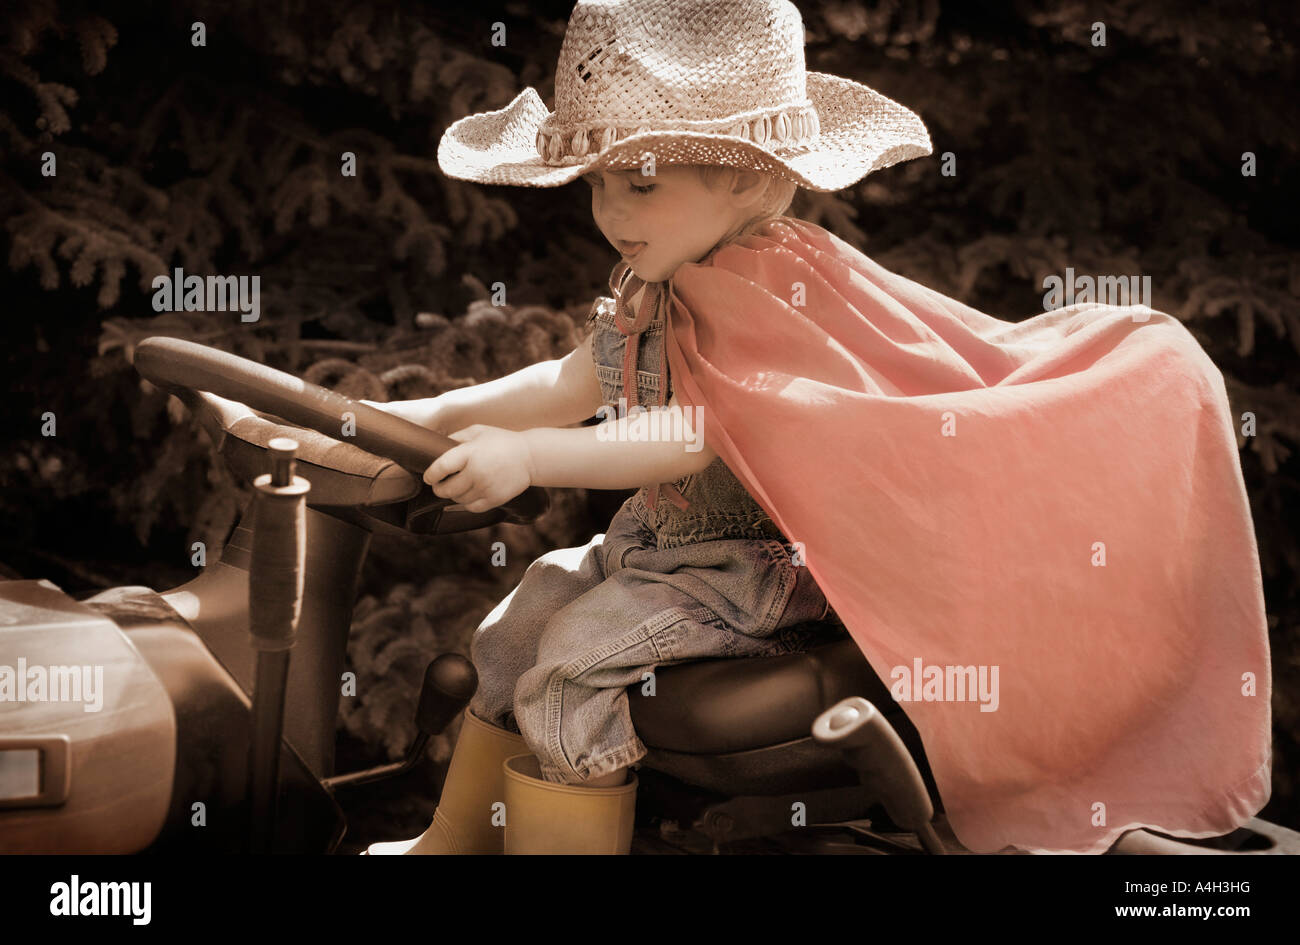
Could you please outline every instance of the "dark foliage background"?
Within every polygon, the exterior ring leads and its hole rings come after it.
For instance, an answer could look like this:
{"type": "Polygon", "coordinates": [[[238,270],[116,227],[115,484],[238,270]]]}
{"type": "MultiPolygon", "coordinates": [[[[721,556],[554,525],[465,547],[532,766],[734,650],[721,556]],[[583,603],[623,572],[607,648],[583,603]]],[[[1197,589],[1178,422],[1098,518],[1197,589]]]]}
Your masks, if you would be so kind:
{"type": "MultiPolygon", "coordinates": [[[[423,397],[566,353],[615,259],[591,222],[584,184],[546,191],[477,187],[444,178],[433,157],[443,128],[466,113],[500,107],[528,84],[550,101],[553,69],[571,4],[553,2],[440,6],[416,2],[141,2],[116,4],[15,0],[0,15],[0,197],[6,246],[2,283],[7,447],[0,456],[0,565],[8,576],[49,577],[74,594],[123,583],[168,588],[191,578],[190,542],[223,543],[247,497],[178,404],[140,381],[126,359],[137,340],[157,333],[199,340],[371,400],[423,397]],[[262,320],[244,325],[234,313],[153,313],[150,280],[180,265],[186,272],[260,275],[262,320]],[[485,285],[506,283],[509,306],[489,306],[485,285]],[[356,152],[358,176],[340,176],[341,152],[356,152]],[[43,412],[57,415],[59,437],[40,435],[43,412]],[[40,175],[42,152],[57,155],[57,177],[40,175]],[[192,22],[206,24],[207,46],[191,45],[192,22]],[[506,24],[506,46],[489,42],[496,22],[506,24]]],[[[888,169],[837,195],[801,194],[793,212],[829,228],[890,268],[1011,321],[1040,312],[1043,276],[1065,272],[1150,274],[1155,307],[1181,317],[1224,371],[1235,413],[1256,415],[1255,435],[1238,437],[1260,545],[1274,659],[1275,793],[1263,816],[1300,827],[1300,604],[1296,461],[1291,452],[1300,436],[1300,240],[1294,213],[1300,139],[1294,16],[1289,7],[1227,2],[864,3],[803,2],[809,67],[862,80],[919,112],[930,127],[936,155],[888,169]],[[942,153],[956,155],[957,176],[940,175],[942,153]],[[1095,21],[1106,24],[1107,45],[1092,45],[1095,21]],[[1256,154],[1257,175],[1242,175],[1245,151],[1256,154]]],[[[438,651],[467,651],[469,633],[537,555],[599,533],[625,493],[554,491],[555,509],[533,528],[503,526],[433,543],[377,537],[366,570],[349,657],[360,687],[343,711],[345,758],[395,757],[411,738],[415,689],[424,663],[438,651]],[[489,567],[489,542],[507,542],[508,567],[489,567]]],[[[427,821],[436,766],[389,795],[385,833],[427,821]]],[[[432,759],[445,761],[455,729],[433,744],[432,759]]]]}

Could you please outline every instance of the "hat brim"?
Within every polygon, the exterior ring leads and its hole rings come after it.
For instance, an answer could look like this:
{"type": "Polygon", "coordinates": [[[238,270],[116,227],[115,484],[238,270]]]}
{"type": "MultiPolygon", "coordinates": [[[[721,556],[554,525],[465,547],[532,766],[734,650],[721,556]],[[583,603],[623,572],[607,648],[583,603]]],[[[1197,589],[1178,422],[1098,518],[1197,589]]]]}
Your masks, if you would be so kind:
{"type": "Polygon", "coordinates": [[[749,140],[722,134],[679,131],[649,131],[630,136],[580,162],[556,166],[545,163],[535,149],[538,128],[550,113],[534,88],[527,88],[503,109],[469,116],[454,123],[443,135],[436,154],[441,168],[450,177],[487,184],[541,187],[562,186],[593,170],[640,167],[647,152],[653,153],[656,165],[705,164],[737,166],[772,173],[815,191],[834,191],[852,185],[869,173],[933,152],[929,135],[919,115],[864,85],[832,74],[808,72],[806,93],[818,112],[820,132],[813,146],[771,151],[749,140]]]}

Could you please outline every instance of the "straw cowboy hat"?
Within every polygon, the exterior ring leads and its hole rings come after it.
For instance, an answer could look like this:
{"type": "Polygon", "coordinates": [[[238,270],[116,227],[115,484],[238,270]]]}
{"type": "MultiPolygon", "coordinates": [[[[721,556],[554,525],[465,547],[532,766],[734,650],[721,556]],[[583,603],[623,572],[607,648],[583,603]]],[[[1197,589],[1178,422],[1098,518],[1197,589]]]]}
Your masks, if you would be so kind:
{"type": "Polygon", "coordinates": [[[439,165],[451,177],[483,183],[545,187],[560,186],[594,170],[639,167],[651,153],[656,164],[707,164],[737,166],[772,173],[819,192],[847,187],[873,171],[931,153],[930,136],[918,115],[868,87],[840,77],[805,70],[803,19],[787,0],[580,0],[572,13],[560,52],[555,83],[555,111],[549,111],[534,88],[526,89],[503,109],[472,115],[454,123],[443,135],[438,150],[439,165]]]}

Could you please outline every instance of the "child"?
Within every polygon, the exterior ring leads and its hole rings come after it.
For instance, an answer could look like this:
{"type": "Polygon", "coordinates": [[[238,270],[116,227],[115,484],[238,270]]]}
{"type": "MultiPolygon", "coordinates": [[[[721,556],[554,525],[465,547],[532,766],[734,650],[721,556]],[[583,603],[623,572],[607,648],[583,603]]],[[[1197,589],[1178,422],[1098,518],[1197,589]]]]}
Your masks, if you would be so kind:
{"type": "Polygon", "coordinates": [[[1264,805],[1268,791],[1268,654],[1255,549],[1220,378],[1178,320],[1138,307],[1066,308],[1012,326],[892,274],[819,228],[782,216],[796,186],[835,191],[875,170],[931,152],[920,118],[861,84],[805,70],[801,17],[785,0],[582,0],[572,13],[557,68],[555,113],[529,88],[505,109],[457,121],[442,138],[438,161],[450,176],[486,183],[552,187],[585,177],[597,226],[623,257],[589,320],[594,332],[570,355],[485,384],[388,409],[460,440],[424,474],[436,493],[478,511],[500,505],[530,486],[641,488],[588,545],[544,554],[475,632],[471,653],[481,684],[469,706],[433,824],[418,840],[372,846],[371,852],[628,852],[637,780],[628,769],[646,753],[630,722],[625,689],[659,666],[693,658],[774,654],[811,646],[837,613],[919,728],[954,831],[968,848],[1105,850],[1122,831],[1145,823],[1185,837],[1226,833],[1264,805]],[[1109,419],[1158,388],[1165,406],[1119,454],[1123,480],[1089,457],[1109,419]],[[973,712],[942,684],[975,664],[982,704],[973,712]],[[622,401],[664,411],[610,416],[598,427],[566,427],[622,401]],[[1080,645],[1068,646],[1050,626],[1066,618],[1080,645]],[[1102,542],[1118,557],[1109,573],[1096,567],[1102,542]],[[1173,698],[1194,677],[1200,702],[1173,698]],[[1264,684],[1242,699],[1243,673],[1264,684]],[[665,414],[675,436],[654,436],[665,414]],[[997,488],[978,488],[996,470],[997,488]]]}
{"type": "MultiPolygon", "coordinates": [[[[630,725],[625,689],[661,664],[706,657],[771,655],[803,648],[815,641],[816,625],[785,631],[828,616],[829,604],[806,568],[794,566],[791,544],[707,444],[707,421],[695,429],[677,405],[666,370],[662,318],[646,301],[641,311],[651,318],[637,335],[623,336],[612,300],[600,300],[588,321],[595,329],[569,357],[429,401],[383,407],[436,429],[450,430],[473,450],[452,450],[430,467],[425,477],[437,493],[477,511],[501,504],[532,484],[614,489],[652,482],[624,503],[607,530],[583,547],[553,551],[532,564],[520,584],[483,622],[474,635],[471,654],[480,677],[434,821],[445,833],[430,830],[411,852],[434,852],[442,847],[500,849],[502,838],[483,804],[502,799],[499,765],[509,754],[535,753],[542,780],[569,786],[555,794],[573,806],[551,810],[565,828],[564,849],[627,850],[636,781],[626,769],[646,752],[630,725]],[[602,442],[593,428],[559,429],[620,401],[660,405],[664,396],[687,433],[674,439],[630,439],[637,427],[647,433],[658,412],[609,419],[614,435],[602,442]],[[469,826],[448,823],[468,767],[465,752],[484,738],[500,751],[480,749],[490,770],[477,773],[468,806],[482,814],[481,843],[469,841],[469,826]],[[637,386],[627,384],[623,364],[630,342],[639,366],[637,386]]],[[[664,167],[651,179],[631,170],[588,174],[596,223],[615,246],[636,235],[616,273],[630,280],[665,280],[683,262],[696,260],[728,235],[784,210],[795,187],[770,176],[727,168],[664,167]]]]}

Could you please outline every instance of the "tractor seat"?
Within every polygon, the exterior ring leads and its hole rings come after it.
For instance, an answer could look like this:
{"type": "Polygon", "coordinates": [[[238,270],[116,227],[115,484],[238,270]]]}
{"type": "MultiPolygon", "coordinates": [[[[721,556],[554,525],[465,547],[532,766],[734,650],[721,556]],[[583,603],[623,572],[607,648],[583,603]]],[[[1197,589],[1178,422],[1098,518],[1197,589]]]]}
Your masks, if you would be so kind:
{"type": "Polygon", "coordinates": [[[807,737],[813,720],[826,709],[847,696],[861,696],[874,703],[881,712],[898,707],[853,640],[847,636],[800,652],[767,657],[708,659],[663,666],[656,671],[656,695],[642,696],[640,685],[629,687],[629,702],[634,729],[647,746],[696,754],[720,754],[749,750],[807,737]]]}
{"type": "Polygon", "coordinates": [[[816,629],[830,640],[800,652],[764,657],[698,660],[659,667],[655,675],[655,695],[645,696],[638,685],[627,687],[632,724],[648,752],[643,764],[696,786],[729,794],[748,793],[767,794],[857,781],[836,755],[811,738],[811,725],[818,715],[846,697],[860,696],[871,702],[891,723],[911,753],[928,785],[934,784],[917,731],[842,625],[822,622],[816,629]]]}

